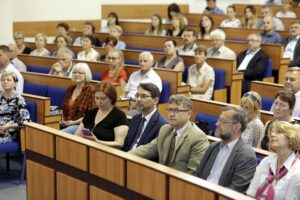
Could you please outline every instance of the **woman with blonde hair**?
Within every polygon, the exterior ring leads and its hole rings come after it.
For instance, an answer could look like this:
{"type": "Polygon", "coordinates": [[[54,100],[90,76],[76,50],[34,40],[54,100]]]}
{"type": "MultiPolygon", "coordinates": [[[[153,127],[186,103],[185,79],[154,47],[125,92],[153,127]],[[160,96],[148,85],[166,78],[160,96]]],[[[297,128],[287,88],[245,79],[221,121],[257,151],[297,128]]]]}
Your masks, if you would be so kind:
{"type": "Polygon", "coordinates": [[[114,83],[119,83],[121,86],[122,90],[122,92],[124,88],[128,79],[128,77],[126,72],[124,69],[124,55],[122,51],[118,49],[113,49],[111,50],[110,50],[106,57],[107,62],[108,62],[109,69],[104,72],[101,77],[101,81],[108,81],[114,83]]]}
{"type": "Polygon", "coordinates": [[[249,28],[258,28],[258,20],[256,14],[256,10],[254,6],[253,5],[249,5],[244,8],[244,17],[242,21],[242,27],[249,28]]]}
{"type": "Polygon", "coordinates": [[[181,37],[184,31],[185,27],[184,19],[182,15],[180,14],[175,14],[172,18],[171,25],[171,29],[168,30],[167,33],[168,36],[181,37]]]}
{"type": "Polygon", "coordinates": [[[166,36],[166,34],[167,34],[165,29],[163,29],[162,23],[162,19],[160,15],[158,14],[154,14],[151,18],[151,24],[150,28],[146,30],[145,35],[156,36],[166,36]]]}
{"type": "Polygon", "coordinates": [[[35,39],[36,49],[31,52],[30,55],[37,56],[50,56],[50,52],[45,48],[47,41],[47,37],[46,35],[42,33],[38,33],[37,35],[36,33],[35,39]]]}
{"type": "Polygon", "coordinates": [[[271,126],[269,130],[268,135],[270,139],[269,148],[276,154],[273,154],[264,158],[257,167],[255,174],[246,193],[256,199],[274,199],[278,200],[295,199],[299,199],[300,195],[300,162],[294,153],[300,148],[300,130],[298,125],[293,125],[288,122],[282,121],[275,121],[271,126]]]}
{"type": "Polygon", "coordinates": [[[245,143],[246,143],[253,147],[257,147],[260,138],[263,133],[264,127],[264,126],[260,119],[261,98],[259,94],[251,91],[244,94],[241,100],[241,107],[245,110],[247,114],[248,124],[246,128],[242,134],[241,137],[245,143]]]}

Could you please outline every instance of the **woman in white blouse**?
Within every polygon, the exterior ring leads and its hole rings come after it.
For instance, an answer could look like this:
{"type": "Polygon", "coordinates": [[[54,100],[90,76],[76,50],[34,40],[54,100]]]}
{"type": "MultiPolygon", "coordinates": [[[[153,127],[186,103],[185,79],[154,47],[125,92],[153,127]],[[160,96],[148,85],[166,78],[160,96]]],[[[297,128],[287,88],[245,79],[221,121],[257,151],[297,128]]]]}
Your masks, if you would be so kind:
{"type": "Polygon", "coordinates": [[[98,61],[100,57],[100,55],[93,47],[95,44],[95,40],[94,36],[90,35],[84,35],[83,38],[82,45],[83,51],[79,52],[77,56],[78,61],[79,60],[90,61],[98,61]]]}
{"type": "Polygon", "coordinates": [[[222,21],[220,25],[220,27],[226,27],[237,28],[241,27],[241,22],[240,20],[236,18],[236,7],[233,5],[231,5],[227,7],[227,14],[228,18],[222,21]]]}
{"type": "Polygon", "coordinates": [[[207,49],[204,45],[200,45],[194,50],[195,54],[195,64],[189,67],[188,74],[188,81],[187,81],[191,86],[191,92],[190,96],[195,97],[206,99],[211,99],[213,92],[213,88],[215,80],[215,76],[214,71],[212,67],[206,63],[207,55],[207,49]]]}
{"type": "Polygon", "coordinates": [[[300,136],[299,132],[300,130],[298,125],[293,125],[287,122],[281,121],[277,121],[273,123],[269,132],[270,143],[269,144],[270,149],[276,153],[264,158],[260,163],[257,168],[254,176],[248,189],[246,193],[256,199],[273,199],[280,200],[299,199],[300,195],[300,161],[296,156],[294,152],[299,150],[300,144],[300,136]]]}
{"type": "Polygon", "coordinates": [[[38,33],[35,37],[35,41],[36,49],[30,53],[30,55],[39,56],[50,56],[50,52],[45,48],[45,46],[47,42],[47,37],[46,35],[42,33],[38,33]]]}
{"type": "Polygon", "coordinates": [[[241,100],[241,107],[245,110],[247,114],[248,124],[241,137],[245,143],[246,143],[253,147],[257,147],[260,138],[263,133],[264,127],[264,126],[260,119],[261,98],[259,94],[255,92],[249,92],[245,93],[241,100]]]}

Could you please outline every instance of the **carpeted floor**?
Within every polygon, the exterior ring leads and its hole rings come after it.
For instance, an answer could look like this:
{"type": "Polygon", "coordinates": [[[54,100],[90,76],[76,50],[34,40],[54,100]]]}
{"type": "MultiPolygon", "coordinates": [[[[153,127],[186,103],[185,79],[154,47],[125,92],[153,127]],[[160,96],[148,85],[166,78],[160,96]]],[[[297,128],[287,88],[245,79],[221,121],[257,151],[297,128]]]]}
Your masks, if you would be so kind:
{"type": "Polygon", "coordinates": [[[5,154],[0,154],[0,200],[21,200],[26,199],[26,183],[19,184],[20,175],[21,169],[21,156],[18,154],[14,154],[10,155],[10,170],[8,173],[6,170],[6,165],[5,154]]]}

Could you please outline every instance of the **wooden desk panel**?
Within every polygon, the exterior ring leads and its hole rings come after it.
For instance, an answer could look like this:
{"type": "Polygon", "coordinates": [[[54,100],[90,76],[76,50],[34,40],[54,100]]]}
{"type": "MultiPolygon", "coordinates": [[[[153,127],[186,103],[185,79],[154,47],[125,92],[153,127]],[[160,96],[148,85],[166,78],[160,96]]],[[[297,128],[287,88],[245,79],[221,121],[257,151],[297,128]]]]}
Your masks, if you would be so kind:
{"type": "Polygon", "coordinates": [[[280,84],[268,83],[263,82],[259,81],[252,81],[251,84],[251,90],[257,92],[261,97],[274,99],[276,94],[280,91],[284,90],[283,85],[280,84]]]}
{"type": "Polygon", "coordinates": [[[84,171],[87,171],[88,165],[88,150],[86,146],[67,139],[62,138],[57,136],[56,139],[56,158],[57,160],[74,167],[80,169],[84,171]]]}
{"type": "Polygon", "coordinates": [[[125,160],[98,150],[91,148],[89,148],[89,153],[90,159],[89,157],[89,162],[90,170],[89,168],[90,173],[122,186],[125,186],[125,160]]]}
{"type": "Polygon", "coordinates": [[[107,192],[103,190],[93,186],[90,186],[90,200],[124,200],[124,198],[121,198],[113,194],[107,192]]]}
{"type": "Polygon", "coordinates": [[[162,173],[146,167],[140,165],[140,164],[128,161],[127,162],[127,187],[132,190],[142,194],[148,197],[153,199],[162,200],[166,199],[167,183],[167,177],[166,175],[162,173]],[[143,180],[141,185],[140,179],[141,180],[143,180]]]}

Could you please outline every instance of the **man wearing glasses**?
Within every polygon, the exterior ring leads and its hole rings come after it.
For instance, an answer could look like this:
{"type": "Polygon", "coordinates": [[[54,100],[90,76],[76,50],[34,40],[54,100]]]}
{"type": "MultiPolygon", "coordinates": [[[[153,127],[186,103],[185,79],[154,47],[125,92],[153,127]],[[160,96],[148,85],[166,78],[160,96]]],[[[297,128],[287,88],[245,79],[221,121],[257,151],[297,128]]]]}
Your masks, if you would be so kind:
{"type": "Polygon", "coordinates": [[[124,145],[122,148],[123,151],[129,151],[141,145],[147,144],[151,142],[155,138],[156,138],[162,125],[166,124],[167,120],[161,115],[157,109],[157,105],[159,100],[160,92],[157,86],[152,83],[141,83],[139,86],[135,95],[137,109],[141,111],[141,114],[135,115],[131,120],[129,125],[129,129],[125,140],[124,145]]]}
{"type": "Polygon", "coordinates": [[[242,84],[242,94],[246,93],[246,92],[250,91],[250,89],[251,81],[256,80],[262,80],[264,72],[268,64],[268,58],[267,54],[263,51],[262,51],[260,47],[261,45],[262,39],[260,35],[255,33],[253,33],[248,36],[248,46],[247,50],[243,51],[238,55],[237,60],[237,71],[239,72],[243,72],[244,74],[244,78],[242,84]]]}
{"type": "Polygon", "coordinates": [[[159,163],[189,174],[196,174],[196,169],[200,162],[209,144],[208,140],[204,132],[199,129],[195,124],[189,121],[192,113],[192,101],[184,95],[179,94],[173,95],[169,98],[168,117],[169,124],[162,126],[157,137],[148,144],[140,146],[129,153],[148,159],[159,157],[159,163]]]}
{"type": "Polygon", "coordinates": [[[216,133],[221,139],[222,141],[211,144],[205,154],[197,170],[199,177],[213,183],[221,185],[237,191],[243,193],[246,191],[255,172],[256,166],[256,157],[253,149],[242,141],[241,134],[245,129],[247,125],[246,113],[240,107],[225,107],[223,110],[216,124],[216,133]]]}

